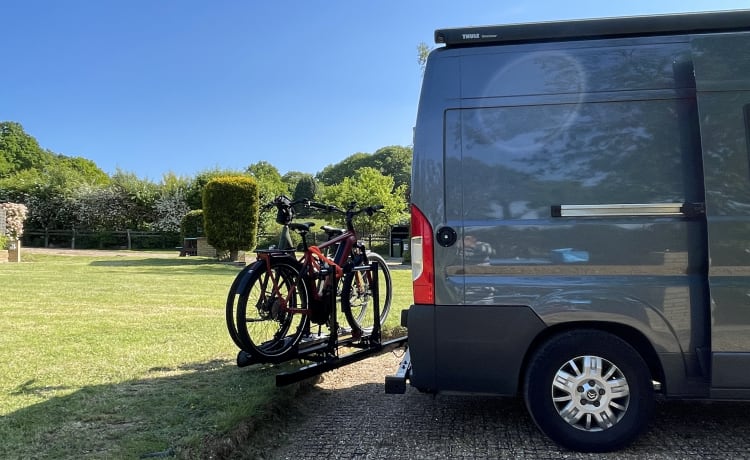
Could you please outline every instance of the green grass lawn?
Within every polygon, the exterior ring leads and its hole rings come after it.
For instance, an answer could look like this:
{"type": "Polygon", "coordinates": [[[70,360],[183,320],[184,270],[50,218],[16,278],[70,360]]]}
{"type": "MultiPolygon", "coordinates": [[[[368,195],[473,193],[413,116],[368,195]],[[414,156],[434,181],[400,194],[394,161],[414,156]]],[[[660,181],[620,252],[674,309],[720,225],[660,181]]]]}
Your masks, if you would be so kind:
{"type": "MultiPolygon", "coordinates": [[[[227,291],[239,268],[200,258],[151,258],[145,252],[143,258],[24,255],[24,263],[0,263],[0,459],[49,458],[53,459],[134,458],[156,453],[191,458],[204,458],[215,452],[257,439],[258,422],[278,414],[278,409],[292,403],[298,386],[276,388],[274,377],[280,367],[268,366],[235,367],[237,351],[225,328],[224,307],[227,291]]],[[[394,305],[385,329],[394,329],[398,324],[401,309],[408,307],[411,297],[410,270],[394,270],[394,305]]]]}

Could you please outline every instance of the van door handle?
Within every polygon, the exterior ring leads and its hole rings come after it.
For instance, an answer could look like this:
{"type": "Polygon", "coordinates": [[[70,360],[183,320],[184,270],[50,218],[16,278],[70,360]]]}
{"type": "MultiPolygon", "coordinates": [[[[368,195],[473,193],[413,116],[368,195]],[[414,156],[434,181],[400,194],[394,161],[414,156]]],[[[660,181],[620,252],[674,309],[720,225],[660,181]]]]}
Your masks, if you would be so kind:
{"type": "Polygon", "coordinates": [[[695,217],[705,215],[705,203],[650,203],[648,204],[608,204],[586,205],[552,205],[550,210],[551,212],[551,217],[618,217],[641,216],[674,216],[695,217]]]}

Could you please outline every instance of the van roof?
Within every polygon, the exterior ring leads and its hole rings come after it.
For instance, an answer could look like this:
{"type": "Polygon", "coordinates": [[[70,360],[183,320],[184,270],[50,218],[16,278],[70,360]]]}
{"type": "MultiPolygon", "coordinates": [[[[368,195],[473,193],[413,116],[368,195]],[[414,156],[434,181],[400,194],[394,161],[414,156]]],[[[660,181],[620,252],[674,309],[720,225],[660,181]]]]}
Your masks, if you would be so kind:
{"type": "Polygon", "coordinates": [[[707,33],[737,31],[750,31],[750,10],[733,10],[708,12],[590,19],[502,25],[477,26],[458,28],[436,29],[435,34],[435,43],[444,44],[448,47],[488,44],[517,43],[585,39],[627,37],[631,36],[660,35],[687,33],[707,33]]]}

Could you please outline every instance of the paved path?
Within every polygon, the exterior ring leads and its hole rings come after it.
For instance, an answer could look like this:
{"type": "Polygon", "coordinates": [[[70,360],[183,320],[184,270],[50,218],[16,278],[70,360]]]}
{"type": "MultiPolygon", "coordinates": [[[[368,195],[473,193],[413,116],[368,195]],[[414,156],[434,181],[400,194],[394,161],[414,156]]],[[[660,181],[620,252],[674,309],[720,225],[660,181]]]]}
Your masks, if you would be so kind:
{"type": "Polygon", "coordinates": [[[384,376],[394,371],[400,360],[392,352],[325,374],[323,380],[299,399],[298,411],[292,415],[282,446],[267,456],[273,459],[502,459],[692,459],[731,459],[750,458],[750,403],[725,403],[681,402],[659,403],[649,430],[630,448],[617,453],[590,455],[561,450],[540,434],[529,417],[520,399],[471,396],[425,395],[409,387],[405,395],[385,395],[383,386],[384,376]]]}
{"type": "Polygon", "coordinates": [[[72,256],[115,257],[131,257],[154,258],[178,258],[180,252],[176,251],[150,251],[124,250],[106,250],[84,249],[54,248],[49,248],[27,247],[22,247],[22,257],[24,253],[35,254],[59,255],[72,256]]]}

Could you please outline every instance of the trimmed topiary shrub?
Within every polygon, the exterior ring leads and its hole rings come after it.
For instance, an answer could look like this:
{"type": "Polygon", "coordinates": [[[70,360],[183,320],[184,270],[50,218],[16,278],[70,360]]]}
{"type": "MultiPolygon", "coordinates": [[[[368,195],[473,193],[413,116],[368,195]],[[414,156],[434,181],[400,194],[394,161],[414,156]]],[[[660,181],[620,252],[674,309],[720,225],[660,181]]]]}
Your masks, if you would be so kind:
{"type": "Polygon", "coordinates": [[[217,252],[228,251],[230,260],[235,261],[240,250],[250,250],[255,246],[257,235],[259,207],[259,195],[257,183],[254,179],[246,176],[228,176],[216,178],[207,183],[203,191],[203,210],[205,234],[209,244],[215,248],[217,252]]]}

